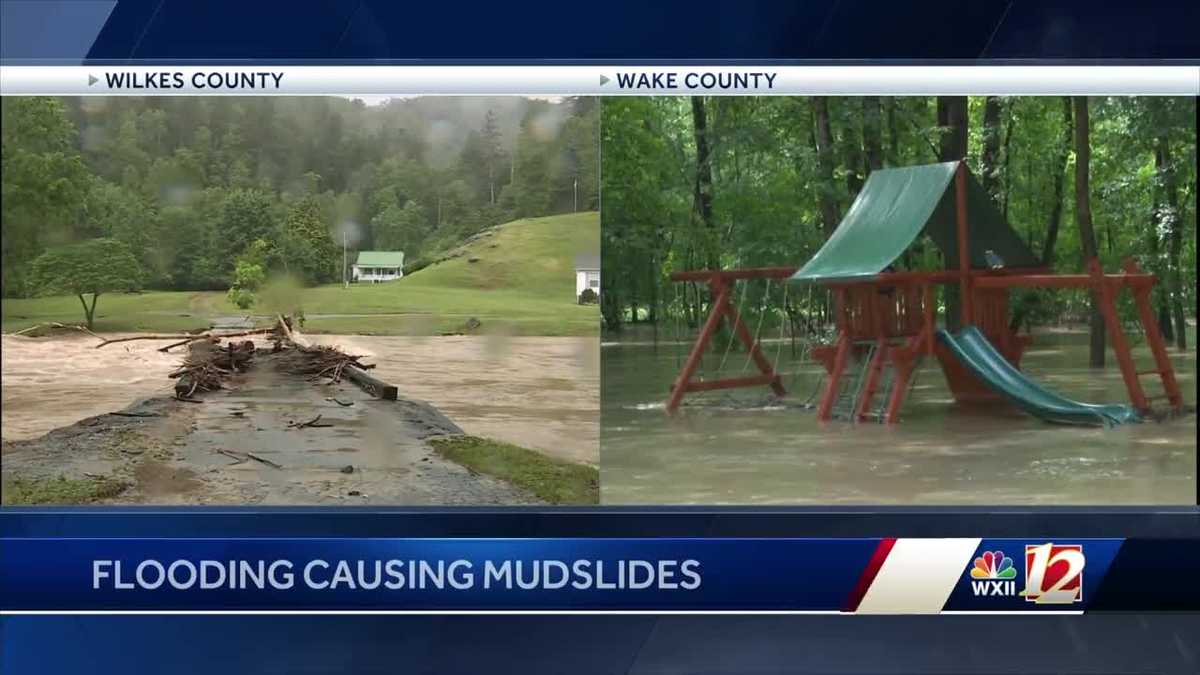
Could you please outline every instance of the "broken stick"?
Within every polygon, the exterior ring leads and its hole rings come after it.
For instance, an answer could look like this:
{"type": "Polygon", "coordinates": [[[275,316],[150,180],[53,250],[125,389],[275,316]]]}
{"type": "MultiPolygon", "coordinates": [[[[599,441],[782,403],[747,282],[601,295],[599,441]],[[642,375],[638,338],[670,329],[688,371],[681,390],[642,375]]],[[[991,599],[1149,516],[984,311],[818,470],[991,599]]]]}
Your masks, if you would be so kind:
{"type": "Polygon", "coordinates": [[[218,339],[270,333],[275,331],[273,327],[232,333],[215,333],[209,332],[193,334],[140,335],[109,339],[103,339],[95,348],[99,348],[111,344],[139,340],[180,340],[184,341],[167,347],[178,346],[196,341],[216,338],[218,339]]]}
{"type": "Polygon", "coordinates": [[[241,464],[246,462],[247,458],[233,452],[221,449],[217,449],[216,452],[223,455],[230,457],[236,460],[234,464],[241,464]]]}
{"type": "Polygon", "coordinates": [[[283,466],[275,462],[259,456],[253,453],[247,452],[246,451],[245,455],[249,458],[259,462],[273,467],[277,469],[283,469],[283,466]]]}
{"type": "Polygon", "coordinates": [[[332,427],[332,424],[324,423],[318,423],[322,416],[319,414],[311,420],[305,422],[289,421],[287,428],[325,428],[332,427]]]}

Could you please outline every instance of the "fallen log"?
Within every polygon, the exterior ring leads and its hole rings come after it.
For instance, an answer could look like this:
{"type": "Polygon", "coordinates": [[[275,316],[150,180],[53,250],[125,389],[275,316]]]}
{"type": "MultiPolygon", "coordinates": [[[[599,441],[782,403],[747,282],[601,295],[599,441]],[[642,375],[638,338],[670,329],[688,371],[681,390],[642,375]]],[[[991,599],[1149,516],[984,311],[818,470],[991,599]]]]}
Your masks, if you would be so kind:
{"type": "Polygon", "coordinates": [[[348,364],[341,371],[346,377],[368,393],[382,399],[395,401],[398,397],[398,388],[371,375],[361,368],[353,364],[348,364]]]}
{"type": "Polygon", "coordinates": [[[190,338],[159,348],[158,351],[164,353],[175,347],[189,345],[200,340],[206,338],[190,338]]]}
{"type": "Polygon", "coordinates": [[[300,348],[305,349],[311,348],[312,346],[307,339],[300,335],[292,329],[288,318],[281,315],[277,315],[277,330],[282,333],[286,341],[290,342],[300,348]]]}

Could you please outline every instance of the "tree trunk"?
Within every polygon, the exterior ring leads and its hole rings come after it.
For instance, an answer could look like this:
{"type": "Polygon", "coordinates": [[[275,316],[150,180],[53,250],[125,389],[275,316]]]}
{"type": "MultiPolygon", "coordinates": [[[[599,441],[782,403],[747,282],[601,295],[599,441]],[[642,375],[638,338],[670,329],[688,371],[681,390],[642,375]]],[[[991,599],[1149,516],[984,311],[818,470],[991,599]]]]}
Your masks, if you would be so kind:
{"type": "Polygon", "coordinates": [[[1163,334],[1169,339],[1173,338],[1178,349],[1182,350],[1186,349],[1186,331],[1185,314],[1183,306],[1183,293],[1182,272],[1180,266],[1180,257],[1182,246],[1182,219],[1179,212],[1177,175],[1172,156],[1169,141],[1164,132],[1157,140],[1157,148],[1156,157],[1162,181],[1164,204],[1162,212],[1166,227],[1162,228],[1168,240],[1167,279],[1167,303],[1169,307],[1168,318],[1165,324],[1170,329],[1173,318],[1174,330],[1163,334]]]}
{"type": "Polygon", "coordinates": [[[967,113],[967,97],[957,96],[940,96],[937,100],[938,125],[940,129],[939,148],[939,161],[957,161],[965,158],[967,153],[967,134],[968,130],[967,113]]]}
{"type": "MultiPolygon", "coordinates": [[[[937,98],[937,123],[940,132],[939,145],[939,160],[943,162],[964,160],[967,153],[968,124],[967,113],[967,98],[960,96],[942,96],[937,98]]],[[[957,330],[961,327],[959,286],[951,284],[943,287],[946,309],[945,322],[948,329],[957,330]]],[[[956,251],[943,251],[946,270],[957,270],[956,251]]]]}
{"type": "MultiPolygon", "coordinates": [[[[1002,215],[1005,223],[1009,223],[1008,219],[1012,181],[1010,175],[1011,143],[1015,120],[1014,109],[1016,105],[1015,99],[1008,103],[1006,125],[1003,144],[1003,166],[1004,186],[1002,196],[1002,215]]],[[[1065,102],[1066,109],[1069,114],[1070,102],[1066,97],[1065,102]]],[[[1068,134],[1068,147],[1070,138],[1068,134]]]]}
{"type": "Polygon", "coordinates": [[[899,165],[898,141],[898,133],[896,115],[896,109],[897,103],[895,97],[888,97],[884,99],[884,107],[888,138],[886,161],[887,165],[895,167],[899,165]]]}
{"type": "Polygon", "coordinates": [[[882,168],[883,164],[881,133],[881,114],[879,97],[864,97],[862,101],[863,111],[863,143],[867,168],[870,172],[882,168]]]}
{"type": "Polygon", "coordinates": [[[830,236],[839,224],[834,184],[834,171],[832,149],[832,140],[826,97],[813,97],[812,101],[815,126],[814,144],[817,157],[817,169],[819,190],[818,199],[822,220],[822,224],[826,238],[830,236]]]}
{"type": "MultiPolygon", "coordinates": [[[[1078,96],[1073,99],[1074,117],[1074,134],[1076,159],[1075,180],[1076,202],[1076,216],[1085,262],[1098,257],[1097,246],[1090,208],[1090,137],[1088,100],[1086,96],[1078,96]]],[[[1093,367],[1103,367],[1105,363],[1105,326],[1098,307],[1096,294],[1093,293],[1090,326],[1090,343],[1089,364],[1093,367]]]]}
{"type": "MultiPolygon", "coordinates": [[[[601,311],[606,327],[611,331],[619,331],[622,327],[621,306],[617,288],[610,284],[602,281],[602,284],[607,287],[602,289],[600,300],[601,311]]],[[[607,277],[610,275],[602,275],[602,279],[607,277]]]]}
{"type": "MultiPolygon", "coordinates": [[[[863,176],[866,172],[861,135],[858,128],[848,120],[845,121],[841,146],[843,147],[846,185],[849,201],[853,201],[862,187],[864,180],[863,176]]],[[[843,118],[853,118],[853,113],[849,110],[847,105],[842,108],[843,118]]]]}
{"type": "Polygon", "coordinates": [[[78,295],[85,314],[86,325],[89,330],[94,329],[94,313],[97,300],[99,293],[93,293],[91,305],[89,306],[82,292],[78,295]]]}
{"type": "Polygon", "coordinates": [[[716,269],[718,265],[716,252],[715,227],[712,210],[713,192],[712,170],[706,108],[704,97],[694,96],[691,100],[697,166],[694,193],[694,211],[698,214],[702,224],[710,240],[706,244],[703,256],[706,264],[710,269],[716,269]]]}
{"type": "Polygon", "coordinates": [[[1053,265],[1055,257],[1055,249],[1060,227],[1063,208],[1065,180],[1065,175],[1070,158],[1074,132],[1070,97],[1063,97],[1063,133],[1055,166],[1057,170],[1053,177],[1053,185],[1054,201],[1047,228],[1045,240],[1042,250],[1041,261],[1042,266],[1048,267],[1053,265]]]}
{"type": "Polygon", "coordinates": [[[1169,222],[1170,212],[1165,195],[1167,180],[1166,158],[1161,137],[1156,137],[1154,149],[1156,173],[1156,183],[1151,213],[1148,244],[1151,261],[1151,271],[1158,276],[1162,283],[1157,284],[1151,296],[1159,329],[1164,339],[1169,342],[1174,340],[1169,298],[1171,291],[1168,281],[1169,265],[1162,255],[1163,240],[1170,228],[1169,222]]]}
{"type": "Polygon", "coordinates": [[[1001,99],[997,96],[986,96],[983,120],[983,146],[981,156],[981,174],[980,178],[982,186],[998,205],[1000,201],[1000,185],[998,168],[1001,142],[1001,99]]]}

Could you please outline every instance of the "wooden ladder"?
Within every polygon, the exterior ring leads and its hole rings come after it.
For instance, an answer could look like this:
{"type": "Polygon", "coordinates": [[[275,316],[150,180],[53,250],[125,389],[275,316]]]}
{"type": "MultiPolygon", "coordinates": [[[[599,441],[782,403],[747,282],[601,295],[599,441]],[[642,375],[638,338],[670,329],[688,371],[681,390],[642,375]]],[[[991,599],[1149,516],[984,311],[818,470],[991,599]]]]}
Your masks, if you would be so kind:
{"type": "MultiPolygon", "coordinates": [[[[1089,271],[1095,281],[1093,285],[1098,301],[1099,309],[1106,324],[1117,360],[1132,403],[1139,413],[1144,414],[1151,412],[1150,401],[1166,399],[1173,412],[1181,412],[1183,404],[1182,397],[1169,356],[1151,306],[1150,297],[1153,288],[1152,284],[1130,284],[1131,290],[1147,340],[1155,361],[1155,369],[1138,371],[1133,360],[1132,353],[1116,310],[1115,293],[1120,287],[1110,283],[1105,276],[1098,260],[1093,259],[1088,262],[1089,271]],[[1158,374],[1164,390],[1164,395],[1147,397],[1142,386],[1140,378],[1149,374],[1158,374]]],[[[1128,275],[1141,274],[1133,260],[1127,260],[1123,268],[1128,275]]]]}
{"type": "MultiPolygon", "coordinates": [[[[1166,399],[1173,412],[1181,412],[1183,404],[1182,394],[1174,373],[1173,366],[1166,349],[1166,345],[1155,317],[1150,299],[1153,287],[1149,285],[1133,287],[1132,292],[1155,364],[1154,369],[1134,372],[1137,377],[1153,374],[1159,376],[1164,392],[1162,396],[1147,398],[1147,403],[1157,399],[1166,399]]],[[[1122,267],[1129,274],[1139,274],[1140,270],[1132,260],[1127,260],[1122,267]]]]}
{"type": "Polygon", "coordinates": [[[865,418],[868,414],[873,399],[878,389],[884,371],[888,364],[888,354],[889,348],[885,338],[879,337],[874,345],[869,364],[867,366],[866,379],[863,387],[855,404],[852,419],[857,422],[865,418]]]}

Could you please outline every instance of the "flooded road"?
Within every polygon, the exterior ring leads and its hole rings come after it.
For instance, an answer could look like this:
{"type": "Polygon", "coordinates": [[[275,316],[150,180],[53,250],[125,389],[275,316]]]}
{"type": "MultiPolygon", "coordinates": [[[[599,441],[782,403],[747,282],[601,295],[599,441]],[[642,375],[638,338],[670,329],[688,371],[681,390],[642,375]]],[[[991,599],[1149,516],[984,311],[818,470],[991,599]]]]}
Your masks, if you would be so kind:
{"type": "Polygon", "coordinates": [[[309,340],[341,346],[347,352],[369,356],[365,361],[377,364],[375,375],[399,387],[400,396],[426,400],[434,405],[469,434],[491,438],[534,449],[559,458],[596,465],[599,457],[599,406],[600,385],[598,340],[586,337],[513,337],[477,336],[408,337],[309,335],[309,340]]]}
{"type": "Polygon", "coordinates": [[[0,335],[0,396],[2,400],[2,434],[6,441],[32,438],[87,417],[120,409],[138,400],[158,395],[171,395],[173,382],[166,377],[179,364],[179,355],[157,352],[165,343],[158,341],[133,341],[94,349],[99,342],[91,336],[76,334],[50,338],[36,338],[12,335],[0,335]]]}
{"type": "MultiPolygon", "coordinates": [[[[599,381],[598,348],[596,338],[390,337],[314,335],[310,340],[343,346],[377,364],[376,375],[399,386],[401,396],[429,401],[470,434],[498,439],[567,459],[597,464],[599,443],[599,381]]],[[[88,417],[119,409],[144,398],[173,393],[167,375],[180,361],[182,355],[158,353],[161,341],[134,341],[95,349],[96,338],[79,335],[43,338],[4,335],[2,349],[3,436],[5,440],[29,439],[88,417]]]]}
{"type": "MultiPolygon", "coordinates": [[[[822,370],[813,363],[787,364],[789,349],[782,349],[784,382],[791,392],[789,405],[764,408],[766,388],[713,393],[707,405],[686,406],[680,415],[668,419],[661,406],[680,359],[674,345],[606,344],[603,348],[601,500],[607,504],[1134,504],[1194,504],[1196,487],[1196,415],[1107,429],[1054,426],[1006,407],[970,408],[954,404],[936,361],[923,366],[898,425],[831,423],[820,426],[813,411],[798,407],[816,391],[822,370]]],[[[1039,335],[1021,364],[1034,378],[1069,397],[1088,402],[1126,402],[1125,388],[1110,351],[1108,368],[1100,372],[1087,368],[1087,335],[1069,333],[1039,335]]],[[[1196,350],[1171,353],[1186,403],[1196,403],[1196,350]]],[[[734,353],[727,361],[727,375],[740,374],[745,354],[734,353]]],[[[1157,379],[1143,378],[1149,396],[1162,393],[1157,379]]],[[[1136,355],[1141,365],[1150,361],[1144,346],[1136,355]]]]}

